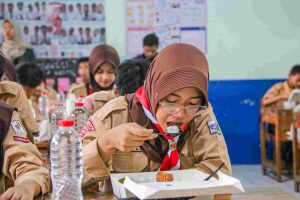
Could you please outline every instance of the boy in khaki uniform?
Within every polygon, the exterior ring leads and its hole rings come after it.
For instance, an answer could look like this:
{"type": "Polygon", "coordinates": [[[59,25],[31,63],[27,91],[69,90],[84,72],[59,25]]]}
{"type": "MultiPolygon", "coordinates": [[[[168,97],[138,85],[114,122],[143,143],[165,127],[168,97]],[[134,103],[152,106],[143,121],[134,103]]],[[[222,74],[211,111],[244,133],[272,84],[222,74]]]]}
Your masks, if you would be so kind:
{"type": "MultiPolygon", "coordinates": [[[[231,175],[231,166],[225,141],[216,119],[208,102],[208,65],[204,54],[193,46],[185,44],[173,44],[162,50],[152,63],[148,72],[144,86],[140,87],[134,94],[129,94],[111,100],[93,115],[89,119],[81,133],[83,144],[83,156],[84,170],[83,184],[85,185],[102,180],[107,180],[111,172],[122,172],[163,171],[196,168],[209,174],[223,164],[222,172],[231,175]],[[180,133],[174,136],[169,135],[172,131],[180,133]]],[[[230,199],[230,196],[222,195],[222,199],[230,199]]]]}
{"type": "Polygon", "coordinates": [[[265,94],[263,97],[262,102],[263,106],[277,106],[282,107],[283,105],[283,101],[286,101],[294,88],[300,88],[300,65],[296,65],[290,71],[288,80],[285,81],[281,83],[277,83],[270,88],[265,94]]]}
{"type": "Polygon", "coordinates": [[[1,119],[1,135],[5,137],[1,139],[1,144],[3,149],[4,155],[1,155],[1,164],[3,164],[2,170],[3,174],[13,181],[15,186],[9,189],[4,193],[4,188],[3,181],[1,184],[0,199],[20,198],[21,197],[25,199],[33,199],[33,197],[41,192],[44,194],[48,192],[50,187],[49,180],[49,171],[42,166],[42,158],[40,153],[35,145],[33,145],[27,137],[27,133],[23,125],[17,112],[12,108],[0,102],[1,119]]]}

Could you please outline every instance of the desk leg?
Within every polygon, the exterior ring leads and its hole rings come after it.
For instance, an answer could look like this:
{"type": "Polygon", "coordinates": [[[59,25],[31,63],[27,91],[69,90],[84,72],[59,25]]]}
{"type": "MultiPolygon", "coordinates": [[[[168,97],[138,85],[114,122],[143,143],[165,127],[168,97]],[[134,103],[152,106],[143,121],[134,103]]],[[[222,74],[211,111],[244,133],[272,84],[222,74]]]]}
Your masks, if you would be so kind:
{"type": "Polygon", "coordinates": [[[293,131],[293,142],[292,140],[293,146],[293,163],[294,179],[294,183],[295,191],[298,192],[300,191],[299,188],[299,173],[298,175],[299,167],[299,154],[298,145],[297,132],[297,128],[294,128],[293,131]]]}
{"type": "Polygon", "coordinates": [[[262,174],[265,175],[266,175],[266,135],[265,130],[264,123],[261,119],[260,124],[260,134],[261,148],[260,146],[261,150],[261,158],[262,170],[262,174]]]}
{"type": "Polygon", "coordinates": [[[280,182],[281,182],[282,170],[281,153],[281,146],[280,129],[280,123],[276,123],[275,128],[275,155],[276,169],[276,173],[277,181],[280,182]]]}

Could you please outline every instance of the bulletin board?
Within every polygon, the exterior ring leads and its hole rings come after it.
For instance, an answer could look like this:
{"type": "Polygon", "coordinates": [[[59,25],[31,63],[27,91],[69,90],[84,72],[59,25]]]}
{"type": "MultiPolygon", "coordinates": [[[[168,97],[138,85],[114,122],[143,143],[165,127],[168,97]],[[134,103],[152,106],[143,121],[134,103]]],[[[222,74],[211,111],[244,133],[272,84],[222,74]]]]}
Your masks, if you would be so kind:
{"type": "Polygon", "coordinates": [[[206,53],[207,51],[207,0],[127,0],[125,5],[126,7],[126,53],[132,56],[142,53],[142,42],[145,35],[153,32],[158,36],[160,41],[159,48],[163,48],[168,45],[173,43],[180,42],[191,44],[197,47],[206,53]]]}
{"type": "MultiPolygon", "coordinates": [[[[27,43],[32,45],[37,58],[76,58],[89,55],[91,51],[96,45],[106,43],[105,10],[105,0],[45,0],[41,1],[33,0],[28,0],[24,1],[20,0],[2,0],[0,3],[0,16],[1,30],[2,28],[2,21],[5,19],[11,19],[17,21],[20,26],[23,39],[27,43]]],[[[3,35],[0,35],[0,45],[3,40],[3,35]]]]}

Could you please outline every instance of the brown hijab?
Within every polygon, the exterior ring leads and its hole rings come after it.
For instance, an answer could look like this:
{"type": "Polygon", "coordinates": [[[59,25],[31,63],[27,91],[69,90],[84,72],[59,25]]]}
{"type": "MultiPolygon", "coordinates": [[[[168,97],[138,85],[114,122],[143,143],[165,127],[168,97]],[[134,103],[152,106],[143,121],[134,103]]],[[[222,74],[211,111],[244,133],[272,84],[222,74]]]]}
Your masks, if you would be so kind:
{"type": "MultiPolygon", "coordinates": [[[[176,43],[168,46],[159,53],[151,64],[146,77],[145,86],[146,93],[152,114],[155,116],[158,102],[171,93],[179,89],[187,87],[194,87],[198,89],[202,92],[205,99],[204,105],[208,105],[208,63],[204,54],[198,49],[192,45],[180,43],[176,43]]],[[[142,148],[144,152],[150,160],[157,162],[162,162],[163,159],[168,150],[168,143],[161,135],[158,138],[145,142],[142,148]]],[[[147,128],[155,128],[145,115],[139,102],[133,93],[129,95],[126,95],[130,116],[133,121],[147,128]]],[[[179,138],[178,145],[179,152],[181,148],[181,145],[187,136],[187,134],[184,134],[179,138]]]]}
{"type": "MultiPolygon", "coordinates": [[[[120,63],[120,59],[116,49],[109,45],[97,45],[92,51],[89,57],[89,64],[90,82],[94,93],[95,92],[96,92],[104,89],[104,88],[101,88],[97,83],[94,78],[95,73],[100,66],[105,63],[110,63],[112,66],[116,68],[120,63]]],[[[113,83],[109,88],[105,88],[106,91],[112,89],[113,85],[113,83]]]]}

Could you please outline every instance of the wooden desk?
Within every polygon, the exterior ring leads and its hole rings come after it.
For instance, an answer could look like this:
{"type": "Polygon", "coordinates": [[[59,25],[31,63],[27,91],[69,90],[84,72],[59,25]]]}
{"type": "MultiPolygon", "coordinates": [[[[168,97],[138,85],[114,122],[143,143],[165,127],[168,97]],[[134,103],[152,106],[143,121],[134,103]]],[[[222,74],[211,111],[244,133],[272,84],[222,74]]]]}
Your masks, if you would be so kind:
{"type": "Polygon", "coordinates": [[[297,133],[297,129],[300,129],[300,113],[293,113],[294,126],[293,137],[293,165],[294,179],[294,183],[295,191],[299,192],[300,190],[299,188],[300,184],[300,162],[299,155],[300,145],[298,142],[297,133]]]}
{"type": "Polygon", "coordinates": [[[260,129],[261,151],[262,167],[262,171],[263,175],[266,175],[266,168],[270,168],[276,173],[276,177],[277,181],[281,182],[282,169],[291,169],[293,166],[286,165],[281,159],[281,143],[288,140],[286,133],[290,129],[290,125],[293,123],[292,116],[292,110],[286,110],[282,108],[262,108],[261,111],[260,129]],[[274,124],[275,126],[274,140],[275,146],[274,159],[273,161],[267,160],[266,155],[266,134],[265,130],[264,123],[274,124]]]}

